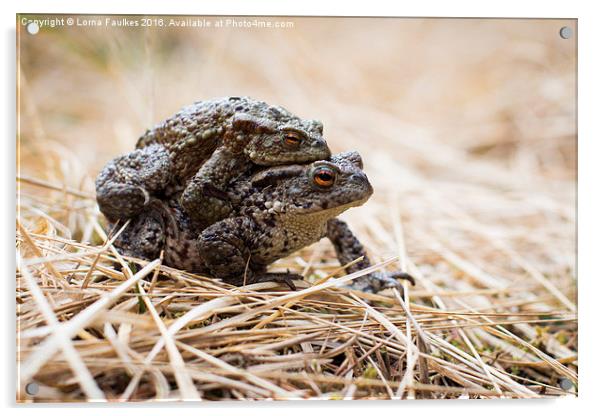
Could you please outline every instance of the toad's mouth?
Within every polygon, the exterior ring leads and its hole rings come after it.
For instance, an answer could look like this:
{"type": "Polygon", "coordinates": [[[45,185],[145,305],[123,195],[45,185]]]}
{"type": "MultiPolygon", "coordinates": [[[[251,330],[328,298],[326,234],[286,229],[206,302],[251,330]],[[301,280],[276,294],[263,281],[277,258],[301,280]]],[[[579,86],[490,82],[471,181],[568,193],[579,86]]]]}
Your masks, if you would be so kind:
{"type": "Polygon", "coordinates": [[[310,150],[308,149],[302,152],[292,152],[285,154],[264,154],[259,156],[255,153],[253,153],[249,156],[253,163],[259,166],[265,167],[268,166],[277,166],[297,163],[302,164],[312,162],[318,160],[326,160],[330,158],[331,154],[329,149],[320,149],[310,150]]]}
{"type": "Polygon", "coordinates": [[[348,209],[351,208],[360,206],[367,202],[369,196],[358,200],[352,201],[346,204],[336,206],[324,209],[318,206],[295,213],[295,215],[306,217],[324,217],[333,218],[339,215],[348,209]]]}

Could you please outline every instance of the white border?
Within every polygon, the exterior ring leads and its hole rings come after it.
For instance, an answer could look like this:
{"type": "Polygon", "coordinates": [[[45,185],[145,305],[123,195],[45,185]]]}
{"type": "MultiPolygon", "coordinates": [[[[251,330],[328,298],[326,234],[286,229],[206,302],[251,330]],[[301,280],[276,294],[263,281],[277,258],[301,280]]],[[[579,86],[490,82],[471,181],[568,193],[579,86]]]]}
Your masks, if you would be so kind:
{"type": "Polygon", "coordinates": [[[51,3],[41,0],[23,0],[15,9],[20,13],[30,12],[79,13],[106,14],[110,13],[179,14],[231,14],[268,15],[292,15],[403,16],[416,17],[431,16],[454,17],[527,17],[550,18],[574,18],[584,6],[575,6],[573,2],[552,0],[538,5],[529,5],[523,0],[510,0],[490,2],[485,6],[481,2],[474,0],[457,0],[452,2],[427,0],[418,2],[393,2],[385,0],[357,1],[350,0],[343,2],[316,0],[295,1],[267,0],[231,0],[227,1],[211,0],[192,2],[184,0],[174,0],[157,2],[143,1],[108,0],[96,3],[67,0],[55,0],[51,3]]]}
{"type": "MultiPolygon", "coordinates": [[[[602,37],[602,18],[595,10],[595,2],[568,0],[561,1],[529,2],[522,0],[507,0],[494,3],[471,0],[394,2],[384,0],[329,2],[323,0],[287,1],[268,0],[204,1],[193,2],[189,0],[145,1],[106,0],[95,3],[78,0],[23,0],[16,4],[3,4],[2,78],[5,94],[1,102],[4,131],[4,146],[5,166],[2,170],[2,194],[8,202],[2,204],[2,262],[5,266],[5,320],[4,342],[0,343],[5,368],[0,389],[5,407],[13,407],[8,412],[39,410],[48,416],[82,413],[81,406],[14,407],[14,372],[8,370],[14,366],[14,295],[6,292],[14,269],[14,201],[15,73],[15,12],[64,13],[201,14],[308,15],[387,16],[494,17],[532,17],[579,18],[579,221],[578,248],[579,283],[580,388],[579,399],[516,401],[441,401],[390,403],[384,402],[339,402],[249,403],[178,405],[178,412],[194,414],[201,412],[250,416],[271,414],[304,415],[322,411],[364,414],[375,407],[384,413],[420,413],[433,411],[446,416],[452,414],[473,415],[506,415],[510,413],[587,414],[590,407],[595,408],[602,372],[600,354],[601,347],[599,306],[600,282],[600,246],[602,202],[599,182],[602,178],[600,115],[599,103],[601,66],[599,41],[602,37]]],[[[164,414],[171,405],[126,406],[128,412],[143,415],[164,414]]],[[[107,413],[109,406],[85,405],[86,415],[107,413]]]]}

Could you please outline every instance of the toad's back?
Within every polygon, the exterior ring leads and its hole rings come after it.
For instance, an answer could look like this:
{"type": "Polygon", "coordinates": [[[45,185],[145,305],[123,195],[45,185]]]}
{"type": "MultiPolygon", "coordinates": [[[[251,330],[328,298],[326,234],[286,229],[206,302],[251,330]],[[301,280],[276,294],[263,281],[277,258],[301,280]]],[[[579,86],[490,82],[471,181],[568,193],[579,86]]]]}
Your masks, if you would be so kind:
{"type": "Polygon", "coordinates": [[[230,129],[232,119],[235,113],[245,113],[260,118],[267,119],[280,123],[295,123],[299,118],[280,106],[274,106],[265,102],[246,97],[225,97],[212,100],[198,102],[183,108],[174,115],[144,133],[137,142],[136,148],[142,148],[151,144],[158,143],[164,145],[169,153],[174,169],[174,173],[178,178],[185,179],[193,175],[201,164],[206,161],[221,144],[224,136],[230,129]]]}

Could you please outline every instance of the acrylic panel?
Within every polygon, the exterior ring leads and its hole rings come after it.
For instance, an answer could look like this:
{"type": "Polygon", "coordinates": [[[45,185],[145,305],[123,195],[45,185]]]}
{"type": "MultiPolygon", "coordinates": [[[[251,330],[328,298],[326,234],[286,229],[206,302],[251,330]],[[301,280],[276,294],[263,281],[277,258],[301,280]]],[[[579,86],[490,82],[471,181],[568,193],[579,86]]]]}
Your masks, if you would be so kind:
{"type": "Polygon", "coordinates": [[[16,288],[17,402],[295,400],[540,398],[577,395],[578,367],[576,299],[577,19],[487,19],[246,16],[41,15],[17,15],[17,161],[16,288]]]}

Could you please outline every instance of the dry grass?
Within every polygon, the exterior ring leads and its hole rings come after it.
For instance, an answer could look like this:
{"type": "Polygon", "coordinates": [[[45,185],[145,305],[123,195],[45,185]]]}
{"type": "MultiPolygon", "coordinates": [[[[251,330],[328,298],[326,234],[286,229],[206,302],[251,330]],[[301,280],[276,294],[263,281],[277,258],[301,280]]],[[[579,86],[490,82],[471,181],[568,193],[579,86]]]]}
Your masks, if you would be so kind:
{"type": "Polygon", "coordinates": [[[17,254],[18,401],[322,398],[338,399],[539,397],[577,394],[577,337],[575,263],[575,173],[574,44],[557,39],[557,27],[573,22],[541,21],[375,20],[295,19],[297,29],[277,35],[264,31],[201,32],[153,31],[60,31],[21,38],[17,254]],[[92,179],[106,160],[131,148],[143,129],[196,99],[228,94],[250,95],[279,103],[303,116],[322,118],[333,150],[359,150],[376,193],[367,204],[344,215],[367,248],[378,267],[407,270],[417,278],[417,286],[373,295],[346,290],[340,283],[358,277],[342,272],[328,243],[324,240],[276,263],[274,269],[289,269],[307,276],[296,293],[270,282],[239,288],[162,266],[159,259],[149,263],[121,257],[114,249],[94,200],[92,179]],[[34,398],[23,390],[33,379],[41,388],[34,398]],[[141,271],[132,273],[129,262],[140,263],[141,271]]]}

